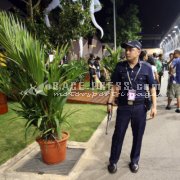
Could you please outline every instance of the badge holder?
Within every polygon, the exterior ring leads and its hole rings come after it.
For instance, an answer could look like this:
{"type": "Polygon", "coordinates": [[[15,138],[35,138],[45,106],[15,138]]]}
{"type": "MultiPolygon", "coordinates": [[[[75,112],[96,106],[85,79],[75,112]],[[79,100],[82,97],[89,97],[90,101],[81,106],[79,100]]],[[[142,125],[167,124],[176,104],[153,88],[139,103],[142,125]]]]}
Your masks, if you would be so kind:
{"type": "MultiPolygon", "coordinates": [[[[127,101],[128,105],[133,105],[136,97],[136,90],[132,89],[130,90],[128,90],[128,103],[127,101]]],[[[128,79],[131,85],[131,87],[133,87],[129,74],[127,67],[126,65],[126,68],[128,79]]],[[[134,79],[135,82],[136,80],[136,79],[141,69],[141,65],[140,63],[140,67],[134,79]]]]}
{"type": "Polygon", "coordinates": [[[133,90],[128,90],[128,105],[133,105],[135,100],[136,94],[136,90],[135,90],[131,89],[133,90]]]}

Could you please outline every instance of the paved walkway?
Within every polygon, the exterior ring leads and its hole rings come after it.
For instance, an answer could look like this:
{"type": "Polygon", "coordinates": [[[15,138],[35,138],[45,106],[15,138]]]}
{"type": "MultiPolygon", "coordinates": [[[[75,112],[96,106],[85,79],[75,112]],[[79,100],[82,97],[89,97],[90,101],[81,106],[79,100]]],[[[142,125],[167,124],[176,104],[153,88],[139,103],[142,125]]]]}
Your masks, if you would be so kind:
{"type": "MultiPolygon", "coordinates": [[[[158,100],[158,114],[156,118],[152,120],[148,120],[144,137],[141,155],[140,165],[140,169],[137,174],[133,174],[128,170],[129,156],[130,152],[132,143],[132,134],[130,126],[127,131],[124,143],[120,160],[118,163],[118,170],[116,174],[112,175],[107,172],[107,167],[109,155],[111,144],[111,140],[114,128],[115,116],[116,112],[114,112],[113,122],[111,122],[108,135],[104,135],[104,130],[105,122],[100,128],[101,131],[99,135],[97,140],[92,148],[82,157],[81,162],[74,170],[75,175],[77,180],[93,180],[91,179],[100,180],[165,180],[180,180],[180,115],[174,112],[176,107],[169,111],[165,110],[166,101],[166,97],[159,97],[158,100]]],[[[167,84],[167,73],[163,81],[163,85],[161,93],[165,96],[167,84]]],[[[174,100],[173,104],[176,102],[174,100]]]]}
{"type": "MultiPolygon", "coordinates": [[[[128,168],[129,158],[132,142],[132,134],[130,126],[129,127],[126,134],[120,160],[118,163],[118,169],[117,173],[112,175],[107,172],[107,168],[111,144],[111,140],[114,128],[115,118],[116,114],[116,110],[114,109],[113,117],[109,127],[109,134],[105,136],[106,119],[102,122],[96,131],[88,142],[81,146],[86,149],[84,153],[74,167],[69,176],[64,176],[48,174],[44,174],[20,173],[13,171],[13,167],[3,167],[9,170],[4,173],[0,174],[0,179],[15,180],[15,179],[20,180],[28,179],[29,180],[63,180],[180,180],[180,115],[174,112],[176,107],[169,111],[165,110],[166,100],[165,94],[167,85],[167,72],[163,81],[163,85],[161,93],[165,96],[163,97],[158,98],[158,114],[156,118],[152,120],[148,120],[144,137],[141,155],[140,166],[140,171],[136,174],[132,174],[128,168]]],[[[38,148],[37,144],[33,144],[24,151],[24,156],[22,152],[20,157],[18,156],[10,160],[9,164],[18,164],[15,162],[24,157],[28,158],[32,153],[35,148],[38,148]]],[[[75,148],[81,145],[78,142],[78,145],[74,144],[75,148]]],[[[174,100],[173,104],[176,102],[174,100]]]]}

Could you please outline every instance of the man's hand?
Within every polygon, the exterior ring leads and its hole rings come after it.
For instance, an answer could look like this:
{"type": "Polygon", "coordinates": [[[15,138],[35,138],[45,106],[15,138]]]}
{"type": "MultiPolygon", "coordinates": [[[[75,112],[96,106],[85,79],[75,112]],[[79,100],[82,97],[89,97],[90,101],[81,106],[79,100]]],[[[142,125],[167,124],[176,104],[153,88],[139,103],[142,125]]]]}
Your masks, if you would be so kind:
{"type": "Polygon", "coordinates": [[[150,93],[152,96],[152,106],[150,114],[150,117],[153,118],[155,117],[157,113],[157,108],[156,110],[157,104],[156,95],[156,91],[155,87],[151,87],[153,88],[150,88],[150,93]]]}
{"type": "Polygon", "coordinates": [[[157,114],[157,109],[154,107],[152,107],[150,115],[151,118],[154,118],[157,114]]]}
{"type": "Polygon", "coordinates": [[[108,112],[112,113],[113,106],[109,104],[107,106],[107,113],[110,113],[108,112]]]}

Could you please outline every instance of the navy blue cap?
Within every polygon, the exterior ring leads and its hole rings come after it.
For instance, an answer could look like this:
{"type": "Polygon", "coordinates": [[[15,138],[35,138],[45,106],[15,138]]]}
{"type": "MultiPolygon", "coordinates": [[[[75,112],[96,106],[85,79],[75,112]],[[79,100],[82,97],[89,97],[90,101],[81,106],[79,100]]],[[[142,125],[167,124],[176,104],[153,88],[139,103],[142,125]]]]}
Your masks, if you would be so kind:
{"type": "Polygon", "coordinates": [[[142,47],[142,45],[139,41],[135,40],[134,41],[130,41],[126,43],[122,43],[121,46],[123,48],[131,47],[134,48],[141,49],[142,47]]]}

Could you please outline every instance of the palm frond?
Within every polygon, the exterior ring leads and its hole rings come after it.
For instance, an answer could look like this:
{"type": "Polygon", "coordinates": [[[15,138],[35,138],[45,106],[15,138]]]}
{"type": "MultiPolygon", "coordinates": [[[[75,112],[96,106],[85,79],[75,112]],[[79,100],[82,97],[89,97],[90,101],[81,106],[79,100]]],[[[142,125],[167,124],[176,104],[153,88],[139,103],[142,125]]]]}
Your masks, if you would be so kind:
{"type": "Polygon", "coordinates": [[[16,111],[17,114],[25,118],[27,121],[25,128],[26,128],[25,136],[32,125],[41,132],[41,136],[45,138],[52,136],[56,136],[60,137],[61,124],[66,121],[68,114],[63,115],[63,108],[66,102],[69,93],[71,89],[71,83],[75,81],[87,72],[85,62],[81,61],[73,61],[66,65],[59,66],[59,63],[67,53],[69,45],[67,44],[59,48],[57,48],[55,57],[53,62],[47,63],[48,57],[46,57],[44,46],[34,37],[29,33],[24,25],[17,18],[10,14],[4,12],[0,12],[0,44],[6,49],[7,59],[7,68],[0,68],[0,90],[9,96],[14,95],[22,107],[16,111]],[[54,81],[58,83],[58,88],[54,90],[53,85],[54,81]],[[67,82],[68,88],[62,88],[67,82]],[[63,94],[60,96],[55,96],[55,93],[63,94]],[[51,87],[49,89],[45,86],[51,87]],[[16,93],[12,93],[13,90],[16,93]]]}

